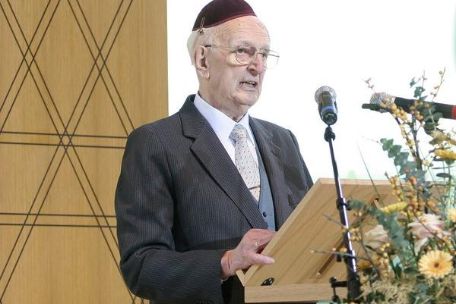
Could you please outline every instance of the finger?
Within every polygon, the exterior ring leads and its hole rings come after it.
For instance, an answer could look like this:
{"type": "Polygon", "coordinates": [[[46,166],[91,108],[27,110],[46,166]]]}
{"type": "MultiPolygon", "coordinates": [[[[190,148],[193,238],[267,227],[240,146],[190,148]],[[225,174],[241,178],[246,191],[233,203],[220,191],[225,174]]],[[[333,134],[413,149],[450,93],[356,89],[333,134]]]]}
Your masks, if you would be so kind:
{"type": "Polygon", "coordinates": [[[256,239],[256,243],[257,247],[265,246],[271,241],[272,237],[264,237],[262,238],[261,238],[257,240],[256,239]]]}
{"type": "Polygon", "coordinates": [[[263,243],[265,244],[257,244],[256,251],[256,253],[261,253],[264,249],[268,243],[263,243]]]}
{"type": "Polygon", "coordinates": [[[267,245],[271,240],[273,236],[273,234],[254,241],[254,247],[255,247],[257,252],[261,252],[267,245]]]}
{"type": "Polygon", "coordinates": [[[266,238],[264,239],[272,238],[272,237],[275,233],[275,232],[270,230],[264,229],[250,229],[245,235],[246,238],[249,239],[261,239],[266,238]]]}
{"type": "Polygon", "coordinates": [[[275,260],[271,257],[264,255],[260,254],[256,254],[252,256],[252,264],[265,265],[271,264],[275,263],[275,260]]]}

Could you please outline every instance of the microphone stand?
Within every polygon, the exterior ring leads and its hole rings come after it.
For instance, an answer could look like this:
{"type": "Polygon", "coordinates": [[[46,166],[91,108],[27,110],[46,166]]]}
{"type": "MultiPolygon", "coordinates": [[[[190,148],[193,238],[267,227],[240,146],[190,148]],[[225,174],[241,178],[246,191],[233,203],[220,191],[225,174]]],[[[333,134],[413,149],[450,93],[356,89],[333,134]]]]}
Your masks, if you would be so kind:
{"type": "Polygon", "coordinates": [[[346,254],[344,257],[344,262],[346,263],[347,271],[347,281],[338,281],[334,278],[330,278],[331,287],[333,288],[334,294],[333,301],[339,302],[339,299],[334,288],[341,287],[347,287],[347,297],[349,301],[355,301],[361,295],[359,278],[357,274],[357,269],[355,252],[352,245],[350,233],[348,229],[349,227],[347,211],[349,207],[347,202],[343,195],[338,172],[337,164],[335,158],[333,146],[333,140],[335,140],[335,135],[331,128],[332,127],[328,124],[324,134],[324,138],[329,144],[332,163],[337,194],[337,200],[336,202],[339,213],[341,223],[345,230],[343,239],[343,243],[346,249],[346,254]]]}

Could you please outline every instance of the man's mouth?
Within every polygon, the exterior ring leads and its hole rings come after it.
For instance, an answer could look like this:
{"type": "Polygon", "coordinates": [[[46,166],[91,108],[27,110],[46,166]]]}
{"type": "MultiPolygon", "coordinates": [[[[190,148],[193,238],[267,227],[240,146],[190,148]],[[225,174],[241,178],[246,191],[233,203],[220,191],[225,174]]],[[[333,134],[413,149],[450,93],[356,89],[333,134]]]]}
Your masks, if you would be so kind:
{"type": "Polygon", "coordinates": [[[256,88],[258,84],[256,81],[242,81],[240,82],[241,86],[243,86],[252,88],[256,88]]]}

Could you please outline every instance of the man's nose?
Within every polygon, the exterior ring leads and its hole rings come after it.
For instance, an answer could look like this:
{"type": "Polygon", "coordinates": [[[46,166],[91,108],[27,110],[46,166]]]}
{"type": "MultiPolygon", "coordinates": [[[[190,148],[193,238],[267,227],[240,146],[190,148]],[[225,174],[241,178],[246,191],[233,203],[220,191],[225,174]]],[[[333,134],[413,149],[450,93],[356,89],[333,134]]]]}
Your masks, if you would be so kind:
{"type": "Polygon", "coordinates": [[[248,66],[248,70],[251,72],[260,73],[264,72],[266,68],[265,63],[265,59],[264,59],[262,54],[258,53],[256,53],[252,59],[248,66]]]}

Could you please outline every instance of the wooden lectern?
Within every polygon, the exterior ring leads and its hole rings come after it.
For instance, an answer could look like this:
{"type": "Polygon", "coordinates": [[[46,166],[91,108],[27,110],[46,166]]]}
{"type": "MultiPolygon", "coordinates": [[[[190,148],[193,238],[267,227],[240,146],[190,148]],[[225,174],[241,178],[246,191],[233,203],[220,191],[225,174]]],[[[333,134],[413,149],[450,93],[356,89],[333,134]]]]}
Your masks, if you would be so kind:
{"type": "MultiPolygon", "coordinates": [[[[245,303],[271,303],[296,302],[301,303],[331,300],[333,293],[329,281],[331,277],[335,277],[339,280],[346,280],[346,266],[344,262],[336,262],[334,255],[329,254],[333,248],[340,248],[343,243],[343,236],[336,201],[336,190],[333,179],[319,179],[300,203],[264,250],[263,253],[274,258],[275,264],[262,266],[254,265],[245,272],[239,270],[237,274],[245,289],[245,303]],[[313,253],[313,250],[328,253],[313,253]]],[[[394,202],[389,181],[374,181],[374,188],[370,180],[341,180],[344,197],[348,200],[355,199],[370,202],[377,198],[386,203],[394,202]]],[[[346,289],[339,288],[337,292],[340,297],[346,297],[346,289]]],[[[351,223],[352,215],[349,214],[351,223]]]]}

